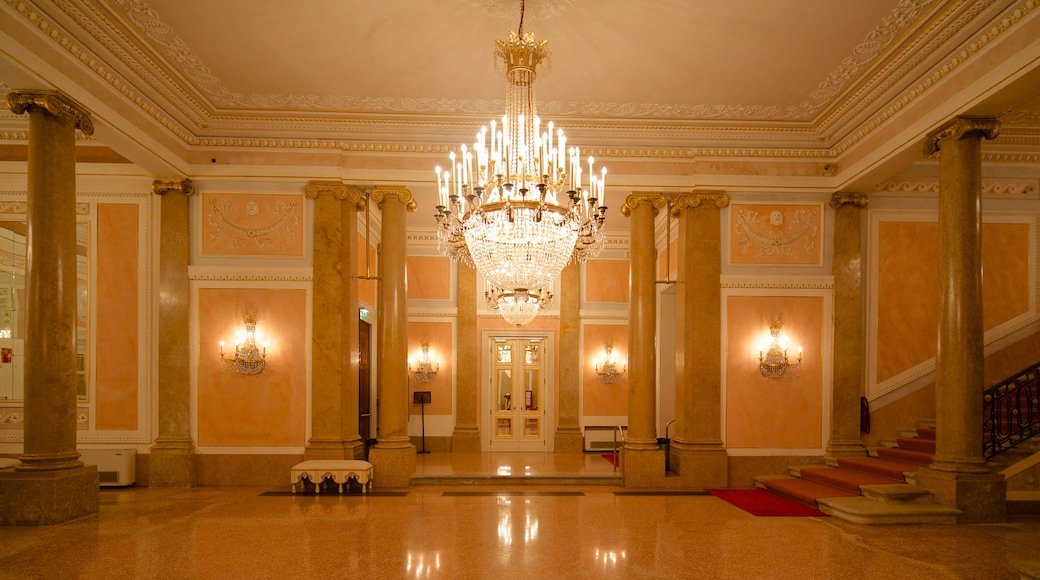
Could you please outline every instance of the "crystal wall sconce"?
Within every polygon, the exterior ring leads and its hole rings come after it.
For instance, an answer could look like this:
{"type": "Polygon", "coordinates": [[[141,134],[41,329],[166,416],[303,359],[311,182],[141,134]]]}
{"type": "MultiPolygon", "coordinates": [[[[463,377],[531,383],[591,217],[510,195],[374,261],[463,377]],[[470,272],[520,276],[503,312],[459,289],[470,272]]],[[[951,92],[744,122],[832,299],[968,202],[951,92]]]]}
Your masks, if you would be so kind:
{"type": "Polygon", "coordinates": [[[436,377],[439,367],[439,363],[431,359],[429,353],[429,346],[428,342],[424,340],[421,347],[422,351],[420,360],[413,362],[409,361],[409,369],[416,381],[420,383],[425,383],[432,382],[436,377]]]}
{"type": "Polygon", "coordinates": [[[759,370],[762,377],[777,379],[786,377],[789,370],[798,366],[802,360],[802,348],[798,347],[798,353],[797,360],[792,363],[788,357],[788,338],[779,336],[782,326],[779,321],[774,321],[770,327],[770,343],[767,350],[759,350],[759,370]]]}
{"type": "Polygon", "coordinates": [[[622,367],[619,372],[617,361],[612,348],[612,341],[607,341],[605,348],[603,357],[600,363],[596,365],[595,369],[600,381],[605,384],[612,384],[617,382],[627,369],[627,365],[622,362],[622,367]]]}
{"type": "Polygon", "coordinates": [[[231,365],[234,371],[241,374],[252,375],[261,373],[265,370],[266,345],[263,345],[262,350],[257,348],[255,338],[257,318],[255,314],[246,314],[244,321],[244,333],[239,333],[236,339],[235,351],[233,355],[225,354],[224,341],[220,341],[220,355],[223,361],[231,365]]]}

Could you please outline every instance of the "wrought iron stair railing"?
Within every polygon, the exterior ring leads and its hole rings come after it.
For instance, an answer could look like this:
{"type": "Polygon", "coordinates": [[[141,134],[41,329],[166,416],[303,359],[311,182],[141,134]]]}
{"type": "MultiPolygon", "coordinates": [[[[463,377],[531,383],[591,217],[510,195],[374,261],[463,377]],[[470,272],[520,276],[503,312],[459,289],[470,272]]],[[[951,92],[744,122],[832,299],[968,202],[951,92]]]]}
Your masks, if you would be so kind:
{"type": "Polygon", "coordinates": [[[1040,362],[1031,367],[995,385],[984,392],[984,421],[983,454],[988,460],[1040,433],[1040,362]]]}

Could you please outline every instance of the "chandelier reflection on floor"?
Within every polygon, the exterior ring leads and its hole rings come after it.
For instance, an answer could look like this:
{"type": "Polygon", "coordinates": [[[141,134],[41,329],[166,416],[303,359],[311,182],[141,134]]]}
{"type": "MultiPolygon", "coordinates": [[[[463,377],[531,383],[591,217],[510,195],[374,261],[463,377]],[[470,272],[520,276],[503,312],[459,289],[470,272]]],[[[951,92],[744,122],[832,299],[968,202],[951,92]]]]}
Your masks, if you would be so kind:
{"type": "Polygon", "coordinates": [[[550,285],[570,260],[581,262],[597,254],[604,241],[602,229],[606,211],[604,196],[605,168],[596,176],[593,157],[587,159],[588,177],[584,174],[579,148],[567,146],[566,136],[550,122],[544,127],[537,115],[533,84],[538,66],[550,58],[546,40],[536,41],[533,33],[523,33],[523,5],[521,1],[520,28],[505,41],[497,40],[496,56],[505,61],[507,82],[506,116],[480,129],[472,149],[462,145],[460,155],[451,152],[449,169],[436,168],[439,203],[437,213],[439,247],[444,254],[473,265],[493,287],[514,293],[514,305],[522,302],[520,293],[550,285]]]}
{"type": "Polygon", "coordinates": [[[524,325],[534,320],[540,310],[546,308],[551,305],[553,297],[547,288],[541,287],[533,290],[523,289],[507,290],[491,287],[486,291],[485,296],[490,307],[499,311],[503,318],[508,322],[517,326],[524,325]]]}

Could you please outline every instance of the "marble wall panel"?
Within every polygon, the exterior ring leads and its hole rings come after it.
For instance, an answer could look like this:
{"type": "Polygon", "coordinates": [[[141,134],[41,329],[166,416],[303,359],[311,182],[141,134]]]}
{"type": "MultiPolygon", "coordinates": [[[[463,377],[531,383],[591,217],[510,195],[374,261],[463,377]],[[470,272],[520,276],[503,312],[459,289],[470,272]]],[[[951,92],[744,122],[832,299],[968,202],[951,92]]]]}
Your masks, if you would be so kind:
{"type": "Polygon", "coordinates": [[[596,365],[601,363],[604,357],[607,341],[612,341],[613,352],[620,370],[627,367],[629,330],[627,325],[599,325],[585,324],[583,328],[583,338],[582,345],[584,365],[582,371],[582,414],[586,416],[626,416],[628,412],[628,373],[623,374],[616,383],[606,384],[600,381],[596,371],[596,365]]]}
{"type": "Polygon", "coordinates": [[[451,259],[443,256],[408,256],[407,261],[407,293],[409,299],[418,300],[440,300],[447,301],[451,299],[451,259]]]}
{"type": "Polygon", "coordinates": [[[585,302],[617,303],[629,303],[629,284],[630,264],[628,260],[615,260],[593,259],[587,261],[585,265],[585,302]]]}
{"type": "MultiPolygon", "coordinates": [[[[425,406],[425,411],[418,405],[411,405],[410,414],[419,416],[423,411],[427,415],[452,415],[453,359],[452,345],[453,333],[453,324],[449,322],[408,322],[408,343],[409,373],[413,370],[417,361],[421,359],[423,340],[429,343],[429,357],[440,365],[434,381],[420,384],[414,377],[410,376],[410,391],[431,391],[431,403],[425,406]]],[[[409,403],[413,400],[410,392],[409,403]]]]}
{"type": "Polygon", "coordinates": [[[97,210],[97,282],[92,289],[96,294],[96,370],[95,383],[96,405],[96,428],[104,430],[132,430],[138,428],[139,351],[140,338],[139,333],[139,206],[135,204],[99,204],[97,210]]]}

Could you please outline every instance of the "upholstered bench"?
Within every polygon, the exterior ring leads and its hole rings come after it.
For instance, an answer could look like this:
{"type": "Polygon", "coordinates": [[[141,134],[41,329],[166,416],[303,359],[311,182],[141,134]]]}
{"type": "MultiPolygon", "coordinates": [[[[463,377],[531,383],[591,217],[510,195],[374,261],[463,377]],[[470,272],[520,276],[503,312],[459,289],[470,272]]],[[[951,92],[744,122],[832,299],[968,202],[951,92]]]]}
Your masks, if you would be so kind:
{"type": "Polygon", "coordinates": [[[302,484],[302,479],[307,477],[314,485],[316,494],[320,492],[326,478],[332,478],[335,483],[339,484],[339,493],[343,493],[343,487],[352,477],[361,485],[362,493],[366,493],[371,487],[373,478],[373,465],[367,461],[357,460],[310,460],[299,463],[292,467],[290,475],[291,476],[292,492],[296,493],[296,486],[298,482],[302,484]]]}

